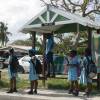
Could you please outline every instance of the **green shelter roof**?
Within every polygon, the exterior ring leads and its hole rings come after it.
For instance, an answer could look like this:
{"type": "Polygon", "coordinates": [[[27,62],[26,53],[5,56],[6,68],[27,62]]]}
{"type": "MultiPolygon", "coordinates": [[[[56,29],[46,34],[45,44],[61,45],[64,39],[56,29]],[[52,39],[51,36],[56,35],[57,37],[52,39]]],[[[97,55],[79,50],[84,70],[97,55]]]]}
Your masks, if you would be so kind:
{"type": "Polygon", "coordinates": [[[100,29],[100,24],[93,21],[87,18],[85,18],[81,16],[65,11],[58,8],[56,8],[52,6],[48,5],[46,8],[37,15],[24,25],[22,29],[21,28],[21,32],[26,33],[31,32],[29,31],[34,31],[40,33],[40,34],[43,33],[53,33],[51,32],[58,33],[73,32],[77,32],[77,30],[78,28],[80,32],[81,31],[87,30],[88,26],[89,27],[92,29],[100,29]]]}

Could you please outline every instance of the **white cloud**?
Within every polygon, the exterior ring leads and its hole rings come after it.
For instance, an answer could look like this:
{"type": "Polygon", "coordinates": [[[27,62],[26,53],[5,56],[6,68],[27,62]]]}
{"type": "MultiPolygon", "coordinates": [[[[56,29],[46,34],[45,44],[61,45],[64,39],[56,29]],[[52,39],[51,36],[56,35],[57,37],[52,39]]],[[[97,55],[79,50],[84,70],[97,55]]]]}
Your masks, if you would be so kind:
{"type": "Polygon", "coordinates": [[[20,32],[19,34],[18,31],[24,24],[38,13],[39,13],[41,9],[42,9],[40,0],[9,0],[11,1],[7,0],[0,0],[0,21],[2,21],[8,24],[8,30],[12,33],[13,33],[12,39],[10,36],[10,40],[13,40],[21,38],[22,39],[26,37],[28,37],[23,34],[23,36],[20,32]]]}

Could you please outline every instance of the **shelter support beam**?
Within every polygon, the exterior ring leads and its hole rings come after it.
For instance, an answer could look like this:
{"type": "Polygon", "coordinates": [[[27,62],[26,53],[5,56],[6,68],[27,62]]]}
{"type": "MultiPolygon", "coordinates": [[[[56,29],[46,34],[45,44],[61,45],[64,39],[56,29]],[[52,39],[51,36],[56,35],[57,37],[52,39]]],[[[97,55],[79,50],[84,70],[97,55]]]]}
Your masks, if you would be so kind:
{"type": "Polygon", "coordinates": [[[97,76],[97,89],[100,90],[100,73],[98,73],[97,76]]]}
{"type": "Polygon", "coordinates": [[[43,84],[45,88],[45,80],[46,76],[45,69],[46,68],[45,63],[45,56],[46,44],[46,36],[47,35],[43,34],[43,78],[44,76],[43,84]]]}
{"type": "Polygon", "coordinates": [[[32,36],[32,48],[35,49],[35,45],[36,39],[36,32],[31,32],[32,36]]]}
{"type": "MultiPolygon", "coordinates": [[[[100,73],[97,73],[97,89],[100,90],[100,73]]],[[[97,34],[100,34],[100,28],[98,31],[97,29],[97,34]]],[[[99,65],[98,67],[100,67],[99,65]]]]}
{"type": "Polygon", "coordinates": [[[89,47],[91,51],[91,49],[92,37],[92,31],[89,27],[88,29],[88,49],[89,47]]]}

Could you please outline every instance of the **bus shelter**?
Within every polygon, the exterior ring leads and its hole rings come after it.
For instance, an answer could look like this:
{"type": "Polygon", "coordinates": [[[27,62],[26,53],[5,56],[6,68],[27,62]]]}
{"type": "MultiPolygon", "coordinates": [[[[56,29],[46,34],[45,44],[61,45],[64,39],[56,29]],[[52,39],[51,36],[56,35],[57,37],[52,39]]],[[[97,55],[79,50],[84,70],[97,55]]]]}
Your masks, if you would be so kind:
{"type": "MultiPolygon", "coordinates": [[[[87,18],[85,18],[76,14],[71,13],[58,8],[54,7],[50,5],[46,5],[48,6],[44,8],[39,14],[34,17],[29,21],[22,27],[21,32],[25,33],[29,33],[32,34],[32,48],[35,48],[36,37],[36,33],[37,34],[43,35],[43,47],[45,52],[46,46],[46,34],[56,34],[65,33],[67,34],[69,32],[76,32],[78,33],[82,31],[87,31],[88,33],[88,47],[91,48],[93,47],[91,46],[92,40],[92,34],[95,29],[97,35],[98,34],[100,33],[100,24],[93,21],[87,18]]],[[[99,77],[98,81],[99,83],[97,84],[100,84],[100,72],[98,72],[98,79],[99,77]]],[[[45,77],[45,66],[44,68],[43,74],[45,77]]]]}

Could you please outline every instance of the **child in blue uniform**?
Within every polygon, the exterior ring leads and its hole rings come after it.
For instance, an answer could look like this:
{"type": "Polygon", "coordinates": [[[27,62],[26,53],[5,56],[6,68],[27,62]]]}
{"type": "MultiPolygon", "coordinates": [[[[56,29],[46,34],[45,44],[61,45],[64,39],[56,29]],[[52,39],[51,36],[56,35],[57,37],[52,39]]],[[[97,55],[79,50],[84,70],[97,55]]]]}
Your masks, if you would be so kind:
{"type": "Polygon", "coordinates": [[[29,76],[30,84],[31,88],[30,86],[30,92],[29,90],[28,94],[37,94],[38,81],[37,80],[39,79],[38,75],[36,71],[37,63],[37,59],[35,55],[35,51],[36,50],[33,49],[29,50],[29,56],[31,57],[30,62],[30,67],[29,76]],[[33,90],[34,87],[34,92],[33,90]]]}
{"type": "Polygon", "coordinates": [[[89,48],[86,48],[85,51],[82,64],[82,66],[83,64],[82,69],[80,77],[80,83],[82,84],[86,84],[86,88],[85,93],[84,95],[89,96],[92,90],[92,79],[88,77],[89,73],[89,65],[88,67],[89,63],[90,60],[91,61],[92,60],[92,56],[91,51],[89,48]],[[88,61],[88,60],[89,60],[89,61],[88,61]]]}
{"type": "Polygon", "coordinates": [[[78,75],[77,68],[79,65],[79,61],[77,55],[77,51],[73,50],[70,52],[70,58],[68,66],[69,66],[68,71],[68,79],[70,82],[70,86],[69,93],[72,93],[77,96],[79,92],[78,87],[78,75]]]}
{"type": "Polygon", "coordinates": [[[17,64],[18,60],[15,54],[14,53],[14,49],[12,47],[9,51],[10,54],[9,59],[8,71],[10,79],[10,90],[6,93],[10,93],[17,92],[16,86],[16,82],[17,70],[17,64]]]}

